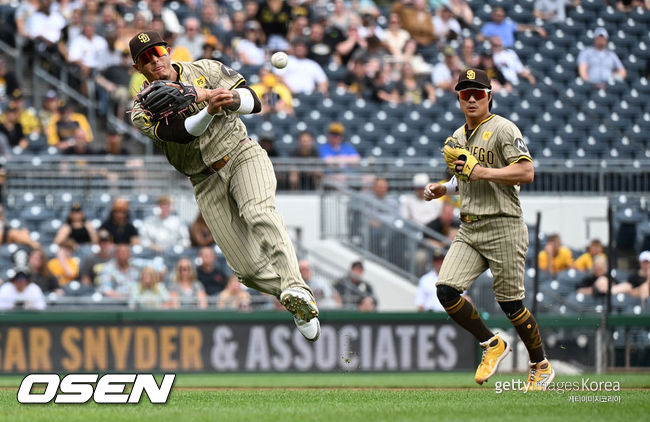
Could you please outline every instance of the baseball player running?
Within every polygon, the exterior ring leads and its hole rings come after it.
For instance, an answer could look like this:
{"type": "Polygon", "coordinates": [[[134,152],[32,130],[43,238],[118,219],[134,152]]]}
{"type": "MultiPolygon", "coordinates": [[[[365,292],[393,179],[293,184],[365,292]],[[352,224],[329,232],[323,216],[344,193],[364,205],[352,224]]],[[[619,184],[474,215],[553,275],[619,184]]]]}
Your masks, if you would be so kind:
{"type": "Polygon", "coordinates": [[[276,180],[273,167],[265,151],[248,137],[246,127],[238,115],[259,112],[262,104],[240,74],[216,60],[199,60],[195,62],[171,62],[170,51],[166,43],[156,31],[146,31],[135,35],[130,41],[129,45],[135,68],[145,76],[149,85],[135,101],[131,116],[133,124],[163,151],[171,165],[190,179],[199,208],[217,244],[222,250],[229,265],[243,284],[277,297],[292,314],[299,330],[307,340],[316,341],[320,335],[318,309],[311,291],[300,276],[296,255],[282,218],[275,206],[276,180]],[[175,114],[152,112],[158,106],[172,103],[176,99],[160,97],[150,88],[160,88],[159,94],[170,86],[177,86],[171,92],[191,98],[189,103],[175,114]]]}
{"type": "Polygon", "coordinates": [[[553,379],[555,374],[544,354],[541,337],[536,320],[523,304],[525,259],[528,242],[528,235],[518,197],[520,183],[532,183],[534,176],[532,159],[520,131],[514,123],[491,112],[491,82],[485,71],[469,68],[462,72],[455,87],[466,122],[447,139],[443,151],[448,165],[455,175],[450,182],[443,184],[433,183],[426,186],[424,196],[427,201],[438,198],[449,192],[459,192],[461,203],[461,227],[443,262],[437,284],[437,296],[450,317],[477,339],[483,349],[483,354],[474,379],[479,385],[488,380],[496,371],[499,364],[511,349],[508,343],[488,329],[473,305],[462,297],[461,293],[470,287],[477,277],[489,268],[494,278],[493,285],[496,299],[520,336],[530,355],[530,370],[526,390],[544,389],[553,379]]]}

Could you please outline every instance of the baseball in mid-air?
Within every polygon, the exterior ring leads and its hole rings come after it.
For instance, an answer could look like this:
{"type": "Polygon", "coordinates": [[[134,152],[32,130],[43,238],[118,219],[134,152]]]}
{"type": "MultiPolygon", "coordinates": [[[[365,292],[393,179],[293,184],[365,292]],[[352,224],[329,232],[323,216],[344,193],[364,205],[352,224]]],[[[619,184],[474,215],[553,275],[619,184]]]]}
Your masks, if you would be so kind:
{"type": "Polygon", "coordinates": [[[279,51],[275,53],[274,53],[271,58],[271,64],[275,67],[279,69],[285,68],[287,66],[288,62],[288,56],[285,52],[279,51]]]}

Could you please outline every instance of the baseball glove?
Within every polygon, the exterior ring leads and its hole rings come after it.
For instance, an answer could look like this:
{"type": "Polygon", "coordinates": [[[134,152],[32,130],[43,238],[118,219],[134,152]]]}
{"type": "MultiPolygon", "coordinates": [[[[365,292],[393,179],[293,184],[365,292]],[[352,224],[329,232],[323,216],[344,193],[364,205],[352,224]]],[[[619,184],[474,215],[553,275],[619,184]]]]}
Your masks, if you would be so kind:
{"type": "Polygon", "coordinates": [[[153,121],[158,121],[179,114],[188,109],[188,107],[196,101],[197,97],[196,89],[192,86],[166,80],[156,80],[150,84],[137,95],[137,99],[140,103],[142,108],[153,121]]]}
{"type": "Polygon", "coordinates": [[[466,182],[470,180],[470,177],[476,165],[478,165],[478,160],[466,149],[460,145],[454,137],[448,137],[445,142],[443,149],[445,160],[450,170],[458,176],[459,180],[466,182]],[[464,161],[464,165],[456,165],[455,162],[459,160],[464,161]]]}

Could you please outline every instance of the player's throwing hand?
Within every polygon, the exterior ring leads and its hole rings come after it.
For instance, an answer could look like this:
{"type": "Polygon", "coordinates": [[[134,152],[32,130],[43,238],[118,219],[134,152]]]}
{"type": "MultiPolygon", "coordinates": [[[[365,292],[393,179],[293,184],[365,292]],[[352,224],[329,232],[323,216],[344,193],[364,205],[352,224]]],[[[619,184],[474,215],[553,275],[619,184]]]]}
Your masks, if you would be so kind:
{"type": "Polygon", "coordinates": [[[429,183],[424,190],[424,197],[425,201],[430,201],[430,200],[439,198],[446,194],[446,188],[444,185],[437,183],[429,183]]]}

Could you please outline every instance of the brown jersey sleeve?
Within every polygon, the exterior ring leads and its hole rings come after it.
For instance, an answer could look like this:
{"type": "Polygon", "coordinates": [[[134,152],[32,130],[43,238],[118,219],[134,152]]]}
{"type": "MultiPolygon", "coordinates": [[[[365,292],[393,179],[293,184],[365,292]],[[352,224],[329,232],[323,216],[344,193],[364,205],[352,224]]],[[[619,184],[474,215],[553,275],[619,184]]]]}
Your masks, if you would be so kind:
{"type": "Polygon", "coordinates": [[[501,152],[504,162],[510,164],[524,159],[532,162],[532,158],[527,146],[519,129],[514,123],[507,121],[501,129],[498,138],[498,146],[501,152]]]}

